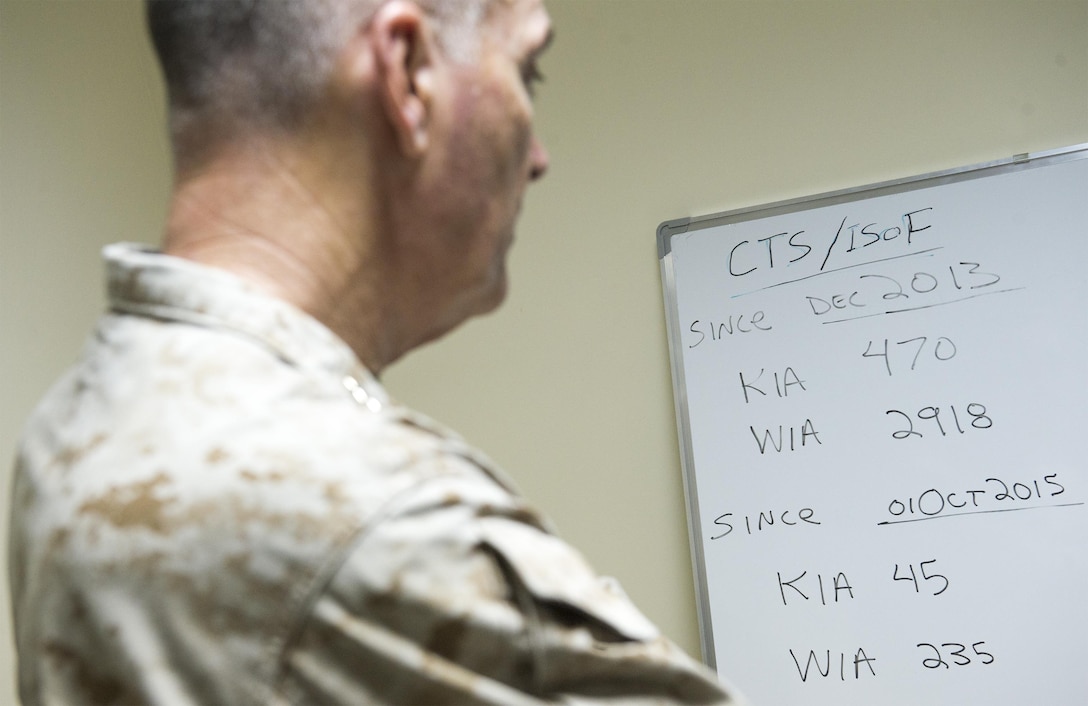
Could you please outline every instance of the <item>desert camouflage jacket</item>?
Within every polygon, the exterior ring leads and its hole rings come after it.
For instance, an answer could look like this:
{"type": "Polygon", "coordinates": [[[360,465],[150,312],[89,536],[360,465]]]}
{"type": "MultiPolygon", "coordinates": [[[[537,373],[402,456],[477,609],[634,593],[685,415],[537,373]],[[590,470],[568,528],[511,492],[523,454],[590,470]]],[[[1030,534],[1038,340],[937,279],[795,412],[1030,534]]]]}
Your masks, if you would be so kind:
{"type": "Polygon", "coordinates": [[[106,249],[110,305],[76,366],[58,382],[33,414],[21,444],[12,496],[10,564],[21,695],[26,704],[190,704],[678,704],[733,703],[709,674],[659,634],[613,583],[599,578],[517,493],[502,472],[454,434],[392,401],[344,343],[314,319],[226,274],[134,246],[118,245],[106,249]]]}

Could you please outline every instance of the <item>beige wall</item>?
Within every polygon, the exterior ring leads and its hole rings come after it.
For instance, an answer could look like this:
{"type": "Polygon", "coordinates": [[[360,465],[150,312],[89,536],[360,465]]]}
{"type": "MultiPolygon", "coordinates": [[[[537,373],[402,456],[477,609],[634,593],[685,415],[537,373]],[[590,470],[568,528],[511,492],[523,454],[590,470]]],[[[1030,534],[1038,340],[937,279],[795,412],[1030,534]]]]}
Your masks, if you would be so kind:
{"type": "MultiPolygon", "coordinates": [[[[655,240],[660,221],[806,195],[1088,141],[1088,0],[826,0],[548,0],[558,28],[557,42],[542,65],[548,79],[539,96],[539,128],[553,156],[553,170],[528,199],[512,262],[513,292],[504,309],[409,357],[386,376],[392,393],[454,426],[496,458],[602,572],[617,575],[644,610],[690,651],[699,650],[655,240]]],[[[156,240],[169,184],[160,88],[141,29],[139,7],[129,0],[0,0],[0,364],[5,392],[0,400],[0,457],[10,459],[21,420],[51,379],[70,361],[102,303],[97,249],[113,240],[156,240]]],[[[0,705],[15,700],[8,679],[12,666],[6,588],[0,590],[0,705]]],[[[8,495],[6,470],[0,480],[0,498],[8,495]]]]}

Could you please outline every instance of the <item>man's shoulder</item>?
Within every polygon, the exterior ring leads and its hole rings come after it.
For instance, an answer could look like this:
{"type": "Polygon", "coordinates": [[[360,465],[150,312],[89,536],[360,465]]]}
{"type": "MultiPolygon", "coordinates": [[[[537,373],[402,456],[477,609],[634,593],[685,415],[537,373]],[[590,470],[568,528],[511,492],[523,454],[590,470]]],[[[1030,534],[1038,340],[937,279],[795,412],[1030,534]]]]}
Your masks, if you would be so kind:
{"type": "Polygon", "coordinates": [[[376,410],[359,403],[335,372],[293,365],[243,336],[137,318],[107,317],[78,365],[53,388],[30,421],[24,438],[20,470],[56,509],[62,506],[116,532],[242,532],[253,538],[285,533],[340,536],[361,525],[402,488],[435,474],[456,473],[488,477],[447,436],[410,421],[391,404],[376,410]]]}
{"type": "MultiPolygon", "coordinates": [[[[132,610],[211,635],[220,630],[256,645],[282,641],[307,609],[309,597],[358,538],[438,479],[455,479],[468,500],[504,504],[513,498],[462,441],[388,401],[368,407],[338,375],[297,367],[238,337],[146,320],[110,321],[90,345],[84,359],[54,387],[28,427],[18,465],[12,528],[24,563],[17,594],[28,615],[48,615],[73,591],[122,596],[132,610]]],[[[63,632],[62,624],[49,622],[26,629],[63,632]]]]}

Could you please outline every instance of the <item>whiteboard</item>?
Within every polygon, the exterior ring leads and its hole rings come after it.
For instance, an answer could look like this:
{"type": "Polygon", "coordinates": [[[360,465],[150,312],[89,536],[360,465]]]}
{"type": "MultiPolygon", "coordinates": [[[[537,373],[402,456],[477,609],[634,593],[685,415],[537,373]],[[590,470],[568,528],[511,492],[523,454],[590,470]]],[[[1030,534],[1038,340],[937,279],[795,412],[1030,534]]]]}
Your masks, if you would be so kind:
{"type": "Polygon", "coordinates": [[[759,706],[807,704],[944,706],[1020,704],[1079,705],[1088,700],[1088,452],[1088,285],[1088,144],[767,206],[662,223],[658,240],[704,656],[759,706]]]}

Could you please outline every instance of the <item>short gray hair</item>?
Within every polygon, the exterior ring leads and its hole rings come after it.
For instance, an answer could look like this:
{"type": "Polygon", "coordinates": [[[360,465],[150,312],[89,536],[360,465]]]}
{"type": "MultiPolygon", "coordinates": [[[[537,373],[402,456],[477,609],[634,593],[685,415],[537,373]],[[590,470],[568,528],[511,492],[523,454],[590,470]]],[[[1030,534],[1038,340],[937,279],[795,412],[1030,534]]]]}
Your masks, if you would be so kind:
{"type": "MultiPolygon", "coordinates": [[[[337,55],[358,26],[367,21],[386,0],[145,0],[147,25],[164,77],[169,98],[171,126],[175,141],[184,136],[188,149],[203,147],[213,137],[205,131],[244,126],[249,128],[290,130],[298,126],[326,84],[337,55]]],[[[492,0],[414,0],[435,24],[442,48],[458,59],[469,61],[478,27],[492,0]]]]}

